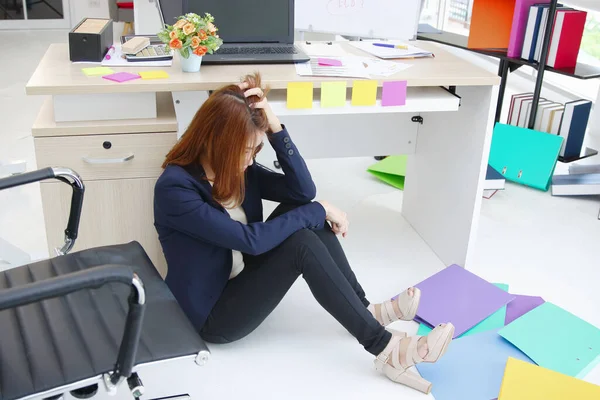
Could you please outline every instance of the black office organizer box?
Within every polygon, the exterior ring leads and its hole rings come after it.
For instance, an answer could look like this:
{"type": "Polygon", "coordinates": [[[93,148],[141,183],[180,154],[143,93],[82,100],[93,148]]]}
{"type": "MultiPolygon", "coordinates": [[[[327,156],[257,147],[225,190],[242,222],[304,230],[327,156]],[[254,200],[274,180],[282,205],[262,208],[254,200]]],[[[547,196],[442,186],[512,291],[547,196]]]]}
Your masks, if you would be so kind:
{"type": "Polygon", "coordinates": [[[101,62],[113,43],[113,23],[112,19],[89,18],[85,18],[69,32],[69,48],[70,60],[73,62],[80,62],[84,61],[93,62],[101,62]]]}

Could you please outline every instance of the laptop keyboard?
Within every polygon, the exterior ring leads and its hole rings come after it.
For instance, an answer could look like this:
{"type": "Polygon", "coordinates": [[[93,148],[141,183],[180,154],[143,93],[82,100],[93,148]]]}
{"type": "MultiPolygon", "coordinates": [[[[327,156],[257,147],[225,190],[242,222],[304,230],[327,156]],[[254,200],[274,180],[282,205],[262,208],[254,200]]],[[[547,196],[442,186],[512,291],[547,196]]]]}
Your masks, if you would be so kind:
{"type": "Polygon", "coordinates": [[[297,52],[294,46],[288,46],[266,47],[257,47],[243,46],[241,47],[224,47],[219,49],[215,54],[247,54],[251,55],[256,54],[296,54],[297,52]]]}

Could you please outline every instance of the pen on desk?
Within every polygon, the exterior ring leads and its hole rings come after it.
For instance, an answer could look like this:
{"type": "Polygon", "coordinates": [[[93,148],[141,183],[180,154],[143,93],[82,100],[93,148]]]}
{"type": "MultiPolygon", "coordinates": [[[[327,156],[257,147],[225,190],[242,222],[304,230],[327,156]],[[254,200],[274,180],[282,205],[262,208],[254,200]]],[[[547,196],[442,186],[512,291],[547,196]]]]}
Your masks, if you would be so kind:
{"type": "Polygon", "coordinates": [[[380,43],[373,43],[374,46],[381,47],[389,48],[404,49],[408,49],[408,46],[404,45],[399,45],[380,43]]]}
{"type": "Polygon", "coordinates": [[[106,60],[110,60],[111,58],[111,53],[114,53],[115,49],[114,46],[110,46],[105,57],[106,60]]]}

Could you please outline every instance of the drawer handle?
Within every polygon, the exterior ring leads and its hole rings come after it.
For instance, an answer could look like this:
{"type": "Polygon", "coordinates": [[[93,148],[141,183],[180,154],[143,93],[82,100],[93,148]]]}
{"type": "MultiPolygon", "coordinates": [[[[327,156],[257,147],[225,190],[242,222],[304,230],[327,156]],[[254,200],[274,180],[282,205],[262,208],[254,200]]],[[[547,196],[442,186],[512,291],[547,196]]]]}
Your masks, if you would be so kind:
{"type": "Polygon", "coordinates": [[[83,161],[89,164],[111,164],[124,163],[133,159],[134,158],[134,154],[132,153],[124,157],[118,158],[96,158],[82,157],[83,161]]]}

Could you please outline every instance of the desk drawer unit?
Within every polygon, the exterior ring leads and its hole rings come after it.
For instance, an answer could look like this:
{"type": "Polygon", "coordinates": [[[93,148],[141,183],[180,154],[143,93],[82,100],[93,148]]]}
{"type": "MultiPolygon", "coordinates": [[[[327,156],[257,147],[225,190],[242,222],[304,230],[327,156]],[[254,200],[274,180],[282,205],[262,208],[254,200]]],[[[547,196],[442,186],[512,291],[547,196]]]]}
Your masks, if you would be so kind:
{"type": "MultiPolygon", "coordinates": [[[[78,237],[73,251],[94,247],[138,241],[143,247],[161,275],[166,276],[166,264],[153,222],[153,193],[157,178],[141,178],[139,179],[125,179],[85,181],[85,193],[78,237]]],[[[49,250],[54,257],[53,249],[64,244],[64,230],[66,226],[70,209],[71,189],[69,185],[54,181],[46,181],[40,185],[49,250]]]]}
{"type": "Polygon", "coordinates": [[[158,177],[161,172],[161,165],[166,155],[176,142],[176,132],[167,133],[135,134],[97,135],[52,137],[36,137],[34,141],[38,167],[42,168],[50,166],[62,166],[70,168],[78,172],[85,181],[96,180],[158,177]]]}

